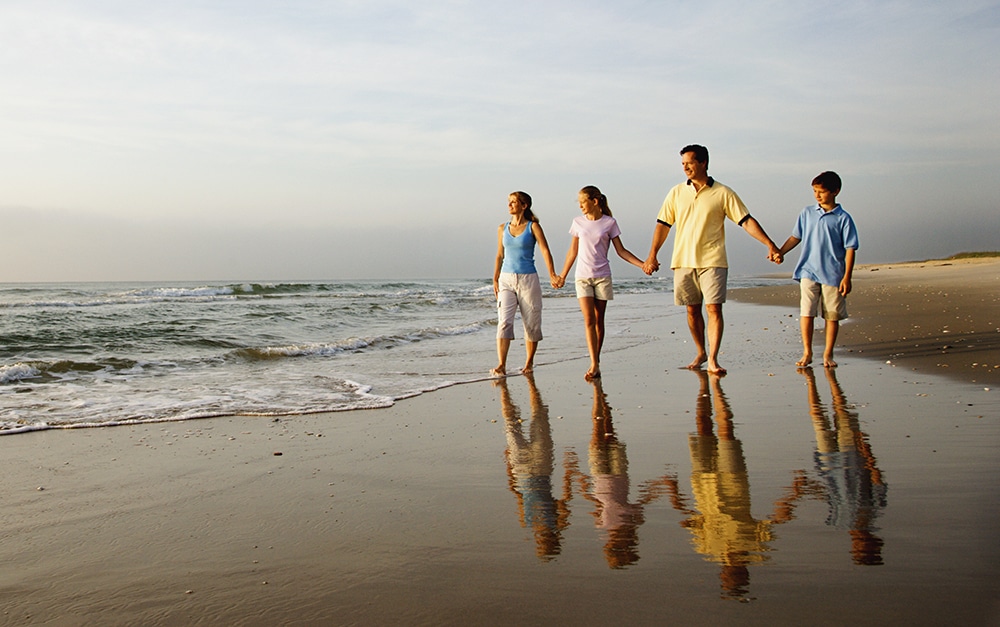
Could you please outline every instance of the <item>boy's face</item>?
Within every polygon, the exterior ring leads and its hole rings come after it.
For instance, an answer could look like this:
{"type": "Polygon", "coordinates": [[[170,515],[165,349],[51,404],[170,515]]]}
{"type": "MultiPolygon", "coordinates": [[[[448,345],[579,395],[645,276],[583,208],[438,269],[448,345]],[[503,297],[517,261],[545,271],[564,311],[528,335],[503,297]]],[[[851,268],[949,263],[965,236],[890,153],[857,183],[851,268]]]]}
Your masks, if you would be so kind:
{"type": "Polygon", "coordinates": [[[820,185],[813,185],[814,196],[819,206],[830,209],[834,208],[836,205],[836,197],[838,192],[833,192],[826,189],[820,185]]]}

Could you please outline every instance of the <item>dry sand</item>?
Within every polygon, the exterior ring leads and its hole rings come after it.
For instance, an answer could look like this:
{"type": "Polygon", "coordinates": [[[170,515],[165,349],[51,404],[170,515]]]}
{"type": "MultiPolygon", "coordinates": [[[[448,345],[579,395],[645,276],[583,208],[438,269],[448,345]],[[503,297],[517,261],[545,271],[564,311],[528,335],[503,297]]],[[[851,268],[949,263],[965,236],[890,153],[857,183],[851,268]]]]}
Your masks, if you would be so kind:
{"type": "MultiPolygon", "coordinates": [[[[920,371],[941,374],[963,381],[996,385],[1000,382],[1000,258],[982,258],[858,266],[854,275],[853,293],[847,298],[851,319],[842,326],[836,351],[860,354],[880,360],[891,360],[920,371]]],[[[798,319],[798,284],[791,281],[786,287],[734,291],[732,300],[789,307],[798,319]]],[[[821,358],[823,337],[821,330],[814,339],[821,358]]]]}
{"type": "Polygon", "coordinates": [[[238,417],[153,425],[31,433],[0,437],[0,625],[289,625],[668,624],[817,625],[865,624],[998,625],[996,520],[1000,517],[1000,409],[987,377],[996,377],[997,262],[862,268],[850,301],[855,319],[841,332],[845,345],[837,371],[794,369],[799,347],[794,298],[770,289],[780,305],[728,304],[723,361],[731,373],[722,380],[677,368],[692,357],[683,316],[660,295],[616,299],[609,311],[603,382],[596,386],[582,381],[586,359],[546,364],[543,344],[535,377],[461,385],[400,402],[393,408],[273,419],[238,417]],[[639,310],[664,313],[645,327],[629,315],[639,310]],[[549,527],[524,520],[526,511],[552,514],[549,527]],[[864,460],[838,470],[832,458],[864,460]]]}

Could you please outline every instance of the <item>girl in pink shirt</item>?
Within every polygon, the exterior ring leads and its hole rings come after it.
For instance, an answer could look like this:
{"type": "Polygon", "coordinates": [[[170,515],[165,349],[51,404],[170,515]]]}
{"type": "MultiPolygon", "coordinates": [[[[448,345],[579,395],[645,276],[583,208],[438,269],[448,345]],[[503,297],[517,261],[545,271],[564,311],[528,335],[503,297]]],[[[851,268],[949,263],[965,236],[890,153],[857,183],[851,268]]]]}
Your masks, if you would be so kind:
{"type": "Polygon", "coordinates": [[[580,190],[578,199],[582,214],[574,219],[570,232],[573,237],[559,281],[559,287],[563,286],[573,264],[578,261],[575,276],[577,296],[583,316],[591,363],[585,379],[590,380],[600,377],[600,355],[605,333],[605,314],[607,302],[614,298],[608,252],[612,243],[619,257],[641,269],[644,262],[625,248],[620,239],[621,232],[608,206],[607,199],[596,186],[587,186],[580,190]]]}

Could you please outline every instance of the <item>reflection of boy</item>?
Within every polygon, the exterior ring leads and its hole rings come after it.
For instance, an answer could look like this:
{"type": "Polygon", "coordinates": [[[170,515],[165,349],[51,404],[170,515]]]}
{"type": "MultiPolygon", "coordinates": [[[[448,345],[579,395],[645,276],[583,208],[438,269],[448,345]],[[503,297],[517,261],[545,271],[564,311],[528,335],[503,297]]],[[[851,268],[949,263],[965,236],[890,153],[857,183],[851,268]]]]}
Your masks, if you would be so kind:
{"type": "Polygon", "coordinates": [[[795,364],[801,367],[811,364],[814,318],[821,313],[825,321],[825,345],[823,361],[824,367],[837,367],[833,355],[840,321],[847,318],[846,297],[852,289],[852,277],[858,243],[857,233],[852,217],[835,201],[842,185],[840,177],[836,173],[828,171],[820,174],[811,182],[817,203],[802,210],[791,235],[778,251],[783,256],[802,242],[803,250],[792,277],[800,282],[800,306],[803,355],[795,364]]]}

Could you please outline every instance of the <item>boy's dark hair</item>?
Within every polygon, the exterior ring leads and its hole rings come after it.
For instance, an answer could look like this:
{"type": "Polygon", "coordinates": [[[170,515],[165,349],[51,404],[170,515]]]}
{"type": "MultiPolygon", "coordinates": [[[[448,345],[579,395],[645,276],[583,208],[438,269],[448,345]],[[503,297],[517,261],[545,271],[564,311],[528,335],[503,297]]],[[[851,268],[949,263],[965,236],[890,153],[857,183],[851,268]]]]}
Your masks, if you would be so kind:
{"type": "Polygon", "coordinates": [[[707,169],[709,158],[709,153],[707,148],[701,145],[694,144],[686,146],[679,151],[681,155],[690,152],[694,153],[695,158],[699,163],[704,163],[707,169]]]}
{"type": "Polygon", "coordinates": [[[842,187],[842,182],[840,176],[834,172],[830,171],[825,171],[815,177],[811,184],[815,186],[820,186],[824,189],[835,194],[840,192],[842,187]]]}

